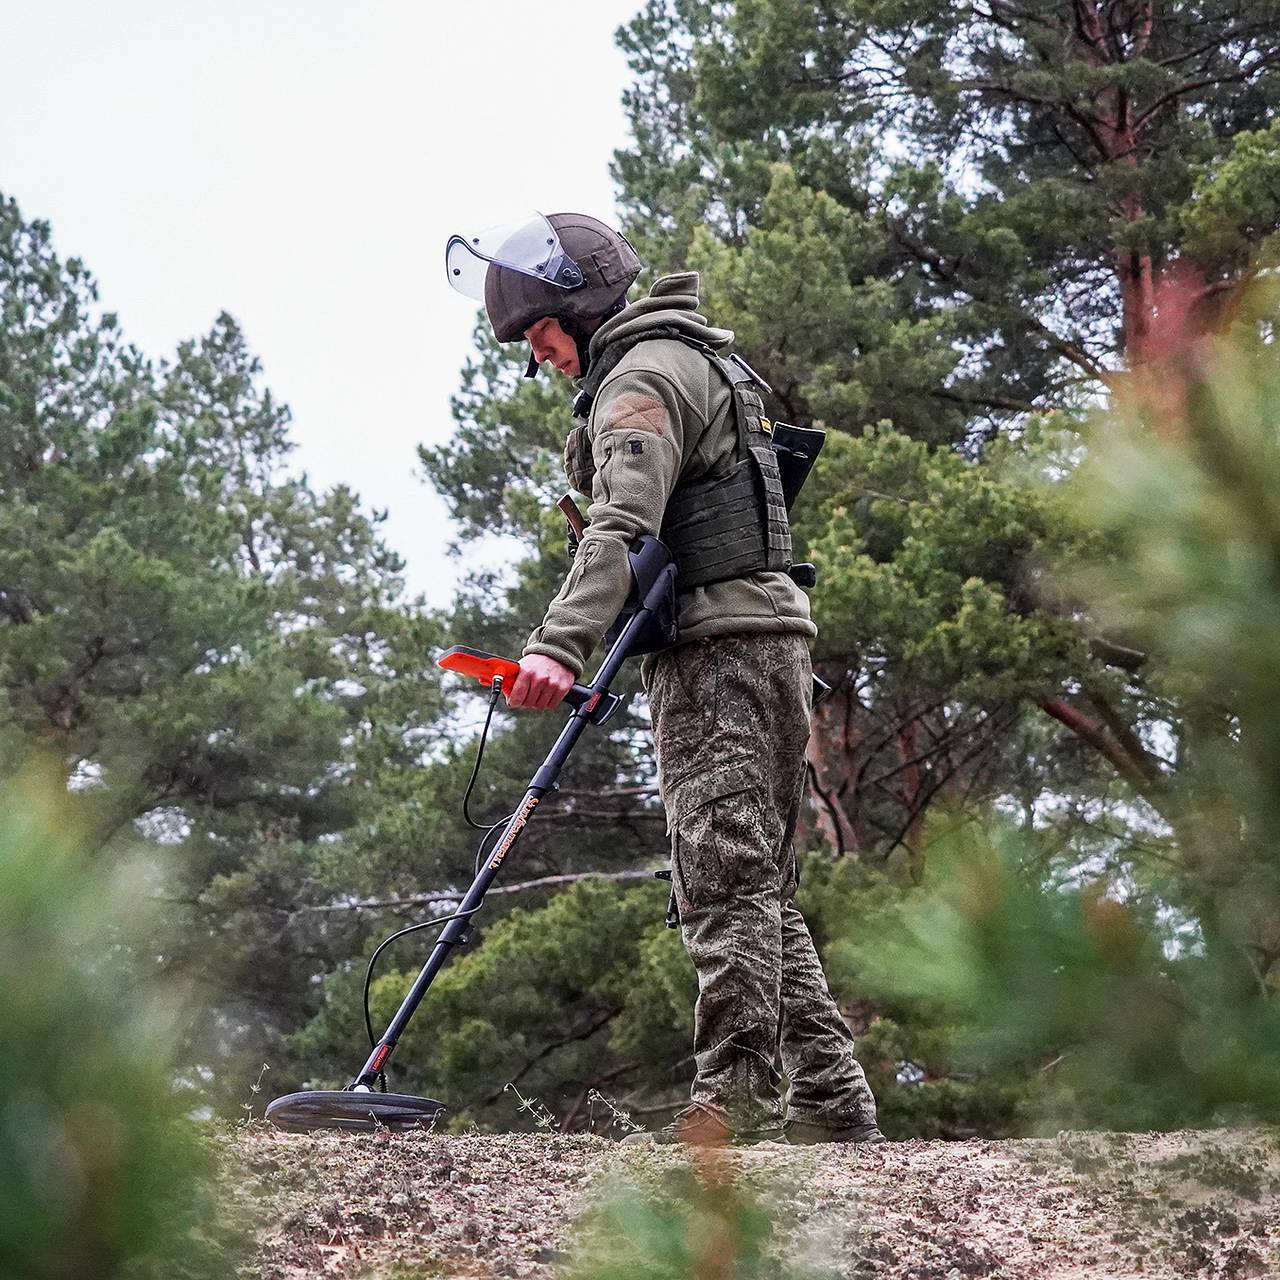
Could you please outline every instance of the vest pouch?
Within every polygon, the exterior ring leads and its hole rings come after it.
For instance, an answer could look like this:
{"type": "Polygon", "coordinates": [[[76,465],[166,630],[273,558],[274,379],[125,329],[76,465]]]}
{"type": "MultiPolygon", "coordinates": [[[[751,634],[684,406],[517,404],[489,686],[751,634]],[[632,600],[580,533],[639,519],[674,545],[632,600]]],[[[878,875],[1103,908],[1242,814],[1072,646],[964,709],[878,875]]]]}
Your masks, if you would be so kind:
{"type": "Polygon", "coordinates": [[[685,485],[678,485],[666,509],[661,536],[675,555],[682,590],[747,575],[765,567],[766,548],[762,518],[763,481],[759,463],[749,455],[739,460],[730,472],[685,485]]]}
{"type": "Polygon", "coordinates": [[[592,497],[595,472],[595,466],[590,439],[585,425],[579,425],[571,430],[567,438],[564,453],[564,472],[570,487],[588,497],[592,497]]]}

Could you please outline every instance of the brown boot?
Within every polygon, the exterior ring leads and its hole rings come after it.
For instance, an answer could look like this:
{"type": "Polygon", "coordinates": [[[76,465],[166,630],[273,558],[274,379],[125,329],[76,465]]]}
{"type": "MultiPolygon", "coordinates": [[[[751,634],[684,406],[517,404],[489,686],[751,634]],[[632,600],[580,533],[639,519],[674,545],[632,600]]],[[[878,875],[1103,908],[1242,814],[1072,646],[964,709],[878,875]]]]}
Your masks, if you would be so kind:
{"type": "Polygon", "coordinates": [[[784,1141],[782,1128],[771,1128],[737,1131],[731,1129],[724,1115],[716,1109],[699,1103],[691,1103],[679,1112],[668,1125],[658,1131],[632,1133],[621,1139],[622,1145],[664,1145],[681,1144],[704,1147],[743,1146],[768,1141],[784,1141]]]}
{"type": "Polygon", "coordinates": [[[887,1138],[881,1133],[875,1121],[865,1122],[841,1126],[829,1126],[794,1119],[785,1121],[783,1133],[790,1144],[805,1145],[828,1143],[865,1143],[874,1144],[888,1142],[887,1138]]]}

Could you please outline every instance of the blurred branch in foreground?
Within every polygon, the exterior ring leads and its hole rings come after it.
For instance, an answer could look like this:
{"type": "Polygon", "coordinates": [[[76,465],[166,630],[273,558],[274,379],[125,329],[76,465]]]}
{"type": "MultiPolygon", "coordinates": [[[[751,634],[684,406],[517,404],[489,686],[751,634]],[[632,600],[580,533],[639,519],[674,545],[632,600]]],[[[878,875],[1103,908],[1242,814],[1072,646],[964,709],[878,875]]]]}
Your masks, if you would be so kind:
{"type": "Polygon", "coordinates": [[[1164,286],[1158,359],[1130,377],[1115,407],[1095,423],[1089,459],[1069,486],[1094,557],[1060,574],[1105,624],[1150,657],[1130,678],[1132,695],[1168,711],[1125,745],[1131,759],[1147,762],[1121,828],[1106,843],[1054,842],[1053,822],[1034,812],[1017,828],[1009,820],[957,821],[932,846],[923,891],[860,923],[858,940],[835,944],[847,982],[931,1011],[934,1022],[951,1024],[944,1051],[951,1067],[1013,1073],[1028,1083],[1027,1106],[1042,1122],[1136,1127],[1274,1120],[1280,1115],[1280,666],[1280,358],[1275,347],[1277,287],[1264,282],[1215,333],[1183,298],[1176,274],[1164,286]]]}
{"type": "Polygon", "coordinates": [[[0,1088],[0,1274],[18,1280],[51,1277],[72,1280],[223,1277],[235,1272],[236,1231],[214,1223],[210,1149],[180,1112],[172,1077],[173,1022],[153,995],[140,990],[129,956],[141,937],[142,867],[127,872],[86,855],[76,828],[75,813],[55,774],[49,778],[25,777],[6,785],[0,799],[0,1088]]]}

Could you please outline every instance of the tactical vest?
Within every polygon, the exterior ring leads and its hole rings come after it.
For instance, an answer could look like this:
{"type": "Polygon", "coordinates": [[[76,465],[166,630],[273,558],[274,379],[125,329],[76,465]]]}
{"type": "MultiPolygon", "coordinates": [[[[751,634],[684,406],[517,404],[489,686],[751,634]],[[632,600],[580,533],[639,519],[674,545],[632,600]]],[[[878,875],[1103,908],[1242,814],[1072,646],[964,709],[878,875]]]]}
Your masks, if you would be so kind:
{"type": "MultiPolygon", "coordinates": [[[[765,571],[786,571],[791,564],[792,540],[777,457],[770,441],[771,424],[764,414],[764,405],[749,372],[719,356],[714,349],[675,328],[659,328],[610,345],[592,365],[583,389],[574,400],[574,416],[587,418],[595,392],[624,356],[641,342],[667,338],[677,339],[702,354],[725,380],[731,390],[736,446],[729,458],[695,480],[678,479],[668,503],[659,535],[676,560],[680,591],[765,571]]],[[[571,432],[565,451],[565,471],[572,487],[589,494],[595,468],[585,424],[571,432]]]]}

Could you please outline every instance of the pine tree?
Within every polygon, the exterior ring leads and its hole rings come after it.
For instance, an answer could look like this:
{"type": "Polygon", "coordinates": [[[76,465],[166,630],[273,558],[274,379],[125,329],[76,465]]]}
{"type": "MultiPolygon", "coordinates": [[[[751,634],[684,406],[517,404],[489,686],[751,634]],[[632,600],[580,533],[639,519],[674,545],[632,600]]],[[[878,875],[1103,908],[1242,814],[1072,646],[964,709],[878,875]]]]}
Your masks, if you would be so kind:
{"type": "Polygon", "coordinates": [[[1160,280],[1174,273],[1201,326],[1224,313],[1278,223],[1266,182],[1275,153],[1274,131],[1261,132],[1280,91],[1273,5],[1015,2],[963,8],[937,4],[812,6],[780,0],[731,5],[654,1],[619,37],[638,79],[626,97],[635,143],[615,160],[630,227],[653,263],[703,268],[710,315],[737,331],[742,348],[778,389],[785,414],[871,438],[824,462],[828,475],[799,521],[827,575],[815,598],[824,670],[838,687],[815,746],[816,815],[844,849],[903,839],[914,864],[923,810],[931,796],[998,793],[1008,737],[1035,742],[1047,766],[1064,756],[1053,727],[1069,731],[1071,772],[1093,787],[1110,775],[1151,796],[1162,768],[1144,744],[1154,712],[1141,687],[1142,653],[1096,627],[1043,577],[1047,560],[1075,556],[1074,533],[1051,499],[1018,496],[1019,474],[1063,475],[1079,453],[1073,430],[1081,411],[1159,353],[1160,280]],[[936,660],[944,636],[955,664],[936,660]],[[931,447],[913,453],[901,435],[931,447]]]}
{"type": "Polygon", "coordinates": [[[207,337],[183,345],[172,362],[152,364],[125,342],[112,315],[99,312],[96,285],[78,261],[59,262],[46,224],[24,222],[12,200],[0,207],[0,730],[4,772],[13,773],[35,750],[52,751],[92,816],[91,837],[106,858],[141,832],[167,849],[172,905],[152,952],[200,986],[208,1018],[193,1028],[189,1053],[209,1067],[229,1048],[260,1060],[264,1045],[315,1007],[314,976],[363,940],[346,922],[327,930],[297,908],[329,896],[350,874],[340,862],[387,841],[376,834],[402,805],[390,781],[416,778],[422,755],[444,740],[437,722],[445,705],[428,654],[440,635],[427,614],[403,601],[398,562],[349,490],[321,493],[288,470],[288,413],[261,385],[260,369],[234,319],[221,315],[207,337]]]}

